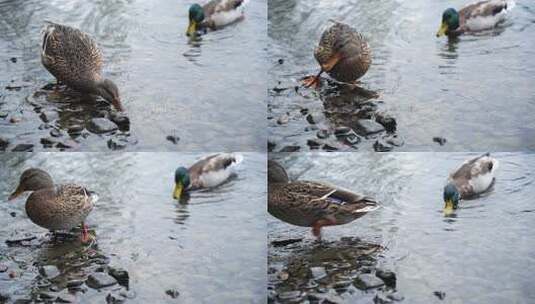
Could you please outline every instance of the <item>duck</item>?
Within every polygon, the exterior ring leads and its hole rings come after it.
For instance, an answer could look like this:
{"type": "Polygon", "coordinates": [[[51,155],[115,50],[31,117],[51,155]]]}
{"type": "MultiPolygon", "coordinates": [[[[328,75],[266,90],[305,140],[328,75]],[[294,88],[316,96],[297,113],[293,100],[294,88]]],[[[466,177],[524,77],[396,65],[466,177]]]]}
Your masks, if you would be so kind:
{"type": "Polygon", "coordinates": [[[238,153],[216,153],[202,158],[190,167],[186,168],[182,166],[177,168],[175,171],[175,185],[173,193],[173,198],[177,200],[181,199],[185,192],[219,186],[230,178],[239,164],[243,161],[243,156],[238,153]]]}
{"type": "Polygon", "coordinates": [[[9,196],[8,200],[12,201],[21,195],[26,192],[31,192],[26,201],[25,206],[26,213],[31,221],[37,225],[53,232],[58,231],[69,231],[78,225],[82,226],[81,240],[84,244],[90,240],[87,227],[85,220],[92,210],[96,201],[96,196],[94,195],[83,186],[75,184],[65,184],[55,185],[51,176],[44,170],[37,168],[31,168],[24,171],[20,177],[19,183],[15,191],[9,196]]]}
{"type": "Polygon", "coordinates": [[[453,8],[448,8],[443,12],[441,25],[435,37],[439,37],[445,35],[449,37],[455,37],[468,32],[475,32],[493,28],[498,24],[504,20],[508,12],[515,6],[515,2],[511,0],[486,0],[468,5],[458,11],[453,8]]]}
{"type": "Polygon", "coordinates": [[[445,203],[444,212],[447,215],[453,213],[458,207],[460,200],[473,198],[489,190],[494,183],[497,170],[499,166],[499,161],[491,156],[489,152],[474,158],[464,161],[457,169],[450,173],[448,180],[443,192],[443,198],[445,203]]]}
{"type": "Polygon", "coordinates": [[[305,87],[313,86],[317,88],[319,84],[320,75],[324,72],[328,73],[330,77],[340,82],[350,83],[355,82],[367,72],[372,62],[372,56],[371,49],[365,37],[352,27],[347,24],[333,20],[329,21],[334,23],[322,33],[318,46],[314,49],[314,56],[321,68],[319,73],[315,76],[311,76],[305,77],[303,83],[305,87]]]}
{"type": "Polygon", "coordinates": [[[57,79],[58,83],[64,83],[69,87],[85,94],[100,96],[110,103],[119,111],[124,111],[119,94],[119,89],[113,81],[102,76],[103,57],[102,52],[95,41],[90,35],[70,26],[60,24],[46,21],[41,33],[42,37],[41,56],[41,61],[44,67],[57,79]]]}
{"type": "Polygon", "coordinates": [[[187,36],[195,36],[200,31],[206,33],[208,29],[212,30],[216,30],[243,19],[244,17],[244,8],[246,4],[247,0],[213,0],[201,6],[201,5],[197,3],[191,5],[189,9],[189,24],[186,33],[187,36]]]}
{"type": "Polygon", "coordinates": [[[277,219],[296,226],[307,227],[312,227],[312,234],[319,240],[321,240],[321,227],[347,224],[361,217],[366,214],[379,208],[379,203],[374,199],[336,186],[321,182],[300,180],[290,181],[284,168],[277,162],[273,160],[268,160],[268,212],[277,219]]]}

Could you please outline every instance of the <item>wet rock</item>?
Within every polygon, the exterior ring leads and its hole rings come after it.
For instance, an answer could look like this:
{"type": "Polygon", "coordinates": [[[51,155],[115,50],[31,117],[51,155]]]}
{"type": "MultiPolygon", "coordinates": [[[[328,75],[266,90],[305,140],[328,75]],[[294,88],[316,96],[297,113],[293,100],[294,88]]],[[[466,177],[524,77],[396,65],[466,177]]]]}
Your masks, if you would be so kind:
{"type": "Polygon", "coordinates": [[[330,131],[325,129],[320,129],[322,130],[319,130],[316,134],[317,137],[321,139],[324,139],[329,137],[330,135],[330,131]]]}
{"type": "Polygon", "coordinates": [[[118,127],[116,124],[109,120],[104,118],[93,118],[89,123],[87,127],[87,129],[93,133],[99,134],[106,133],[114,131],[118,129],[118,127]]]}
{"type": "Polygon", "coordinates": [[[58,276],[60,273],[59,269],[56,266],[52,265],[46,265],[39,268],[39,273],[43,276],[49,279],[52,279],[58,276]]]}
{"type": "Polygon", "coordinates": [[[268,148],[268,152],[272,152],[276,146],[276,143],[270,140],[269,139],[267,144],[268,148]]]}
{"type": "Polygon", "coordinates": [[[393,146],[387,143],[382,139],[377,139],[373,145],[374,151],[379,152],[386,152],[391,151],[393,150],[393,146]]]}
{"type": "Polygon", "coordinates": [[[282,59],[278,59],[278,63],[282,65],[284,63],[284,59],[280,58],[282,59]]]}
{"type": "Polygon", "coordinates": [[[301,108],[300,111],[300,113],[304,116],[308,114],[309,110],[308,108],[301,108]]]}
{"type": "Polygon", "coordinates": [[[84,129],[85,128],[81,125],[80,125],[74,124],[76,125],[71,125],[69,126],[67,131],[69,134],[69,135],[74,137],[80,135],[84,129]]]}
{"type": "Polygon", "coordinates": [[[34,145],[32,144],[18,144],[10,151],[15,152],[29,152],[33,151],[34,145]]]}
{"type": "Polygon", "coordinates": [[[351,133],[346,136],[343,137],[345,143],[352,146],[357,145],[359,142],[360,144],[361,139],[357,134],[351,133]]]}
{"type": "Polygon", "coordinates": [[[386,286],[393,288],[395,288],[396,284],[396,274],[393,272],[388,270],[382,269],[377,269],[376,272],[376,276],[381,279],[382,279],[386,286]]]}
{"type": "Polygon", "coordinates": [[[10,60],[12,63],[16,63],[17,62],[17,58],[15,57],[11,57],[10,60]]]}
{"type": "Polygon", "coordinates": [[[377,113],[376,116],[376,122],[377,122],[383,126],[387,132],[395,132],[397,125],[397,123],[395,119],[391,116],[387,114],[383,113],[377,113]]]}
{"type": "Polygon", "coordinates": [[[56,302],[61,303],[76,303],[78,302],[76,296],[67,292],[63,292],[59,294],[56,300],[56,302]]]}
{"type": "Polygon", "coordinates": [[[445,138],[441,137],[433,137],[433,141],[437,143],[442,146],[448,141],[445,138]]]}
{"type": "Polygon", "coordinates": [[[5,118],[10,114],[8,112],[0,111],[0,118],[4,119],[5,118]]]}
{"type": "Polygon", "coordinates": [[[380,287],[384,285],[384,282],[380,279],[373,275],[369,274],[360,274],[353,282],[354,286],[359,289],[364,290],[380,287]]]}
{"type": "Polygon", "coordinates": [[[58,140],[52,137],[47,137],[45,138],[41,138],[39,142],[45,146],[51,146],[57,143],[58,141],[58,140]]]}
{"type": "Polygon", "coordinates": [[[301,147],[293,145],[295,146],[286,146],[282,148],[279,152],[296,152],[300,150],[300,148],[301,147]]]}
{"type": "Polygon", "coordinates": [[[8,266],[4,264],[0,264],[0,273],[3,273],[7,271],[8,270],[8,266]]]}
{"type": "Polygon", "coordinates": [[[110,115],[110,120],[114,122],[118,127],[121,131],[128,131],[130,128],[130,121],[128,116],[121,112],[112,112],[110,115]]]}
{"type": "Polygon", "coordinates": [[[374,134],[379,133],[385,130],[383,126],[373,120],[369,119],[361,119],[357,121],[355,125],[357,134],[365,136],[374,134]]]}
{"type": "Polygon", "coordinates": [[[324,267],[311,267],[310,270],[311,275],[314,280],[319,280],[326,277],[327,275],[326,271],[324,267]]]}
{"type": "Polygon", "coordinates": [[[125,269],[119,268],[113,268],[111,266],[108,272],[111,276],[115,278],[119,284],[119,285],[123,286],[127,288],[129,287],[129,274],[125,269]]]}
{"type": "Polygon", "coordinates": [[[167,289],[165,293],[169,296],[174,299],[175,298],[179,297],[180,293],[180,292],[174,289],[167,289]]]}
{"type": "Polygon", "coordinates": [[[446,296],[446,293],[441,291],[434,291],[433,294],[438,298],[441,300],[444,300],[446,296]]]}
{"type": "Polygon", "coordinates": [[[392,302],[385,294],[381,293],[378,294],[377,293],[373,299],[373,303],[376,304],[391,304],[392,302]]]}
{"type": "Polygon", "coordinates": [[[56,144],[56,148],[61,149],[70,149],[77,148],[79,143],[71,139],[66,139],[56,144]]]}
{"type": "Polygon", "coordinates": [[[294,239],[278,240],[276,240],[271,242],[271,244],[275,247],[280,247],[289,245],[295,243],[303,241],[303,238],[298,238],[294,239]]]}
{"type": "Polygon", "coordinates": [[[45,111],[44,111],[38,116],[40,117],[42,121],[46,123],[51,122],[59,118],[59,116],[58,112],[49,110],[45,111]]]}
{"type": "Polygon", "coordinates": [[[317,141],[319,140],[313,139],[309,139],[308,141],[307,139],[307,144],[310,148],[311,149],[319,149],[320,145],[321,147],[321,142],[317,141]]]}
{"type": "Polygon", "coordinates": [[[111,138],[107,141],[107,145],[110,150],[121,150],[127,147],[127,143],[128,142],[123,139],[111,138]]]}
{"type": "Polygon", "coordinates": [[[276,93],[279,93],[289,89],[288,87],[275,87],[271,89],[276,93]]]}
{"type": "Polygon", "coordinates": [[[290,291],[286,292],[283,292],[278,294],[278,296],[279,300],[284,301],[292,301],[296,302],[301,300],[303,297],[303,295],[301,291],[290,291]]]}
{"type": "Polygon", "coordinates": [[[319,113],[311,113],[306,116],[306,118],[307,122],[311,124],[315,124],[319,123],[322,119],[322,115],[319,113]]]}
{"type": "Polygon", "coordinates": [[[170,141],[171,143],[176,144],[179,142],[180,138],[177,136],[172,135],[168,135],[166,138],[166,140],[170,141]]]}
{"type": "Polygon", "coordinates": [[[9,144],[9,139],[0,136],[0,150],[2,150],[2,151],[6,149],[9,144]]]}
{"type": "Polygon", "coordinates": [[[338,147],[335,146],[330,144],[324,144],[322,148],[323,150],[328,151],[335,151],[339,150],[338,147]]]}
{"type": "Polygon", "coordinates": [[[104,287],[111,286],[117,284],[117,283],[116,279],[109,275],[105,273],[99,272],[90,274],[86,282],[87,286],[88,286],[94,289],[99,289],[104,287]]]}
{"type": "Polygon", "coordinates": [[[393,146],[399,147],[403,145],[404,143],[404,141],[399,135],[395,134],[390,136],[384,137],[384,138],[386,142],[387,143],[393,146]]]}
{"type": "Polygon", "coordinates": [[[106,297],[106,303],[109,304],[115,304],[124,303],[126,300],[126,298],[117,293],[113,292],[110,292],[106,297]]]}
{"type": "Polygon", "coordinates": [[[54,292],[40,292],[38,295],[40,299],[52,302],[56,300],[57,298],[57,294],[54,292]]]}
{"type": "Polygon", "coordinates": [[[68,281],[66,285],[68,289],[69,288],[75,288],[80,286],[84,284],[84,281],[82,280],[72,280],[68,281]]]}
{"type": "Polygon", "coordinates": [[[50,135],[53,137],[61,137],[62,135],[61,131],[60,131],[57,129],[53,129],[50,131],[50,135]]]}
{"type": "Polygon", "coordinates": [[[288,123],[289,121],[289,116],[286,114],[284,114],[280,116],[277,120],[277,124],[282,125],[284,125],[288,123]]]}

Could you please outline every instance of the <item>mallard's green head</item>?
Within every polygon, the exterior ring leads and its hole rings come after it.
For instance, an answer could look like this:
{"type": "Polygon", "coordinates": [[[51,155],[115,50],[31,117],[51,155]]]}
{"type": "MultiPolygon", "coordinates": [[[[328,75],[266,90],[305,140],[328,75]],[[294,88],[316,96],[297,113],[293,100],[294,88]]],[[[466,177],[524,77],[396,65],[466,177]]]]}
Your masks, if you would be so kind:
{"type": "Polygon", "coordinates": [[[189,9],[189,25],[186,34],[188,36],[193,36],[196,32],[199,24],[203,21],[205,17],[203,8],[198,4],[193,4],[189,9]]]}
{"type": "Polygon", "coordinates": [[[445,204],[444,211],[445,214],[447,215],[451,214],[454,210],[458,208],[458,204],[460,199],[460,194],[457,188],[454,184],[450,183],[445,186],[443,196],[445,204]]]}
{"type": "Polygon", "coordinates": [[[457,11],[453,8],[447,8],[443,13],[441,26],[436,35],[436,37],[440,37],[440,36],[449,34],[451,32],[455,31],[459,26],[459,15],[457,11]]]}
{"type": "Polygon", "coordinates": [[[180,167],[176,169],[175,174],[175,186],[173,194],[173,198],[176,199],[180,199],[183,193],[184,189],[188,189],[187,188],[190,184],[190,178],[188,170],[184,167],[180,167]]]}

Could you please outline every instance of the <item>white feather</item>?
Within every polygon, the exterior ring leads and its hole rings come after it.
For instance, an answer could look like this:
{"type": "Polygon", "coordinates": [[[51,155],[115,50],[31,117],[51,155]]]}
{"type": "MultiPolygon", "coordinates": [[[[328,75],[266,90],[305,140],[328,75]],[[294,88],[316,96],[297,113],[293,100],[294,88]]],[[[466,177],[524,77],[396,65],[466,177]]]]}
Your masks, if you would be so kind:
{"type": "Polygon", "coordinates": [[[244,8],[248,1],[243,1],[243,2],[240,6],[235,9],[228,11],[223,11],[217,12],[210,17],[214,23],[217,28],[222,27],[237,21],[238,20],[242,18],[243,18],[244,12],[244,8]]]}
{"type": "Polygon", "coordinates": [[[231,165],[222,170],[212,171],[203,174],[199,177],[205,187],[215,187],[226,181],[235,171],[238,167],[238,166],[243,160],[243,155],[238,153],[230,153],[228,154],[219,154],[223,157],[233,157],[235,160],[231,165]]]}
{"type": "MultiPolygon", "coordinates": [[[[470,31],[479,31],[493,28],[499,23],[505,20],[507,13],[515,6],[515,2],[511,0],[512,1],[507,1],[507,8],[495,15],[482,17],[483,16],[479,16],[474,18],[470,18],[466,21],[466,25],[470,31]]],[[[503,1],[497,1],[501,3],[503,1]]]]}
{"type": "Polygon", "coordinates": [[[488,190],[495,178],[496,172],[499,166],[499,161],[491,157],[484,157],[474,165],[473,170],[481,170],[481,165],[489,162],[493,162],[493,167],[488,173],[484,174],[480,174],[470,180],[469,182],[472,187],[475,194],[478,194],[488,190]]]}

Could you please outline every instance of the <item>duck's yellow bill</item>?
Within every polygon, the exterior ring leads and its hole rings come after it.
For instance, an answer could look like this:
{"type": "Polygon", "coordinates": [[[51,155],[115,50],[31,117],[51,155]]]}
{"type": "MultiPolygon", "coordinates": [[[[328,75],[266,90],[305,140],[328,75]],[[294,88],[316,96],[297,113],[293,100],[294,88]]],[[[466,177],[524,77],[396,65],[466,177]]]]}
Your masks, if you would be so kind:
{"type": "Polygon", "coordinates": [[[444,22],[442,22],[442,23],[437,33],[436,32],[436,37],[439,37],[445,35],[448,29],[448,25],[444,22]]]}
{"type": "Polygon", "coordinates": [[[449,200],[447,200],[443,211],[445,216],[450,215],[454,212],[454,206],[453,201],[449,200]]]}
{"type": "Polygon", "coordinates": [[[177,183],[176,185],[175,183],[175,188],[173,192],[173,198],[178,200],[179,198],[180,200],[183,191],[183,187],[181,183],[177,183]]]}
{"type": "Polygon", "coordinates": [[[194,21],[190,21],[189,25],[187,29],[186,35],[191,37],[192,36],[194,35],[197,29],[197,23],[194,21]]]}

